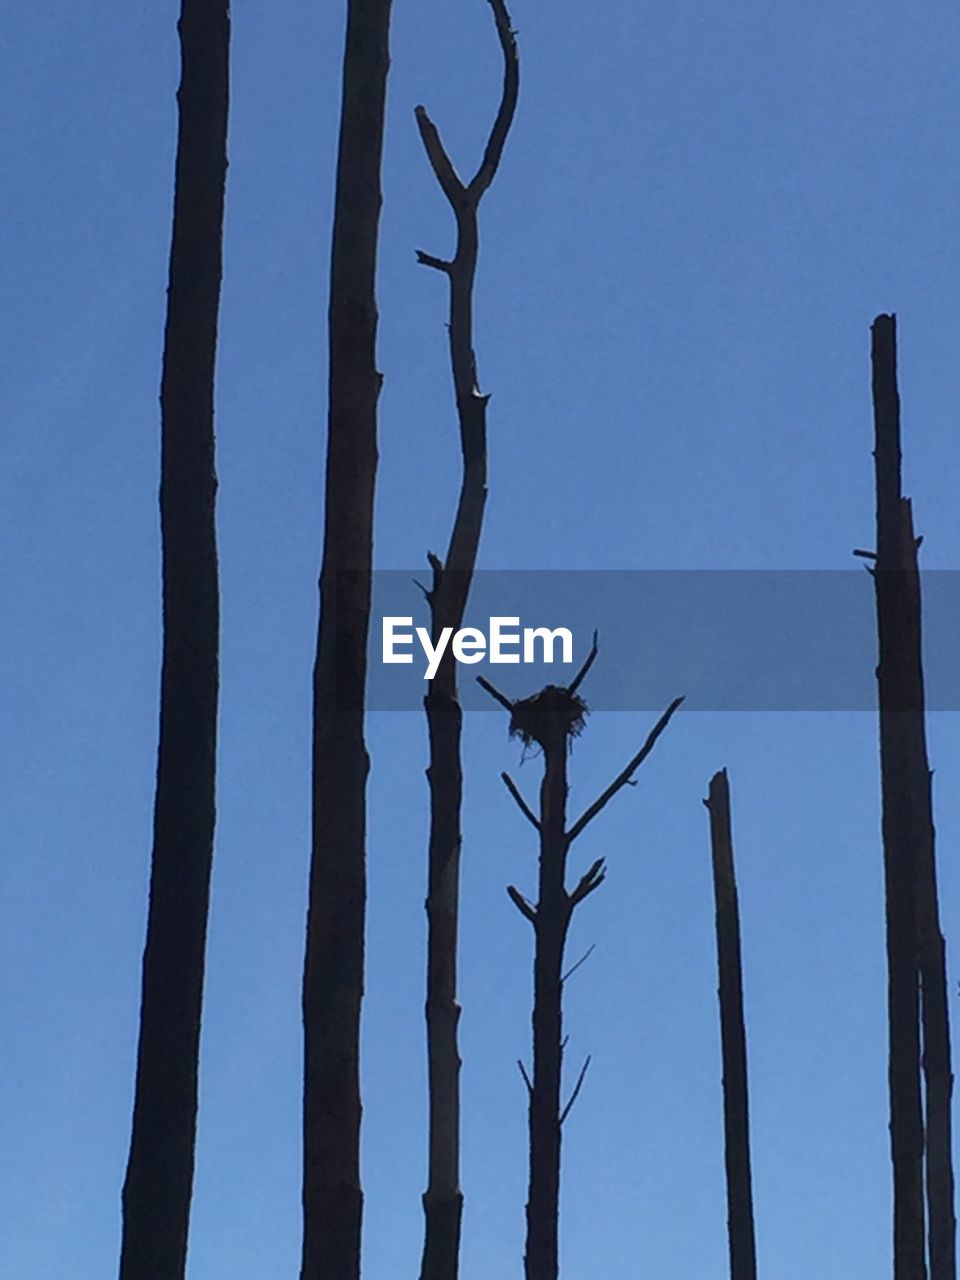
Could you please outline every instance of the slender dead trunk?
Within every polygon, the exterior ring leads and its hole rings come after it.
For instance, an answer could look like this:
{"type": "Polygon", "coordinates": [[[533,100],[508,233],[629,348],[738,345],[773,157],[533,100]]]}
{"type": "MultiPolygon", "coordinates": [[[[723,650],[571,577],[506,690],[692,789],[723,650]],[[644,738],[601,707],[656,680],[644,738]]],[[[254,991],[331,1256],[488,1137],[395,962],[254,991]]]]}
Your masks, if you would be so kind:
{"type": "Polygon", "coordinates": [[[142,1000],[131,1145],[122,1198],[121,1280],[181,1280],[185,1271],[193,1179],[198,1090],[198,1064],[206,938],[215,817],[219,628],[219,588],[215,521],[214,378],[221,277],[228,104],[229,21],[227,0],[183,0],[180,19],[181,73],[173,223],[161,394],[162,435],[160,504],[163,556],[163,643],[159,742],[149,909],[142,975],[142,1000]]]}
{"type": "MultiPolygon", "coordinates": [[[[947,993],[946,953],[944,938],[940,927],[931,803],[928,811],[931,816],[920,848],[924,863],[920,885],[920,933],[923,1063],[925,1088],[926,1150],[926,1183],[930,1272],[931,1280],[956,1280],[956,1240],[955,1185],[952,1149],[952,1109],[953,1077],[947,993]]],[[[928,772],[928,802],[931,777],[928,772]]]]}
{"type": "MultiPolygon", "coordinates": [[[[429,1097],[429,1181],[423,1199],[425,1226],[420,1280],[457,1280],[463,1198],[459,1173],[460,1116],[457,972],[462,789],[461,737],[462,727],[455,662],[448,651],[424,699],[429,739],[430,829],[428,859],[428,946],[426,1007],[429,1097]]],[[[478,205],[497,170],[516,105],[518,90],[518,60],[509,15],[502,0],[490,0],[504,58],[504,79],[500,106],[480,168],[470,184],[458,178],[438,133],[423,107],[417,107],[416,118],[427,156],[457,220],[456,255],[449,262],[420,251],[420,262],[444,273],[450,282],[449,344],[462,456],[461,488],[445,562],[431,553],[432,584],[427,593],[434,643],[446,626],[457,631],[462,625],[479,546],[487,491],[486,396],[479,392],[473,340],[473,289],[478,253],[478,205]]]]}
{"type": "Polygon", "coordinates": [[[924,1152],[924,1126],[918,1119],[919,1071],[916,1038],[916,985],[919,975],[920,1031],[924,1079],[926,1203],[931,1280],[956,1280],[956,1230],[952,1152],[952,1073],[944,941],[939,920],[931,778],[925,732],[920,579],[911,505],[902,495],[899,394],[897,389],[895,317],[882,315],[874,321],[872,354],[876,436],[877,552],[874,573],[878,613],[881,758],[884,812],[883,824],[888,900],[888,951],[893,943],[898,958],[891,962],[891,1133],[894,1140],[895,1218],[895,1256],[904,1276],[922,1275],[923,1173],[917,1148],[924,1152]],[[915,972],[908,989],[908,910],[914,911],[914,934],[909,943],[915,972]],[[894,1026],[903,1030],[904,1045],[894,1048],[894,1026]],[[895,1086],[899,1106],[895,1126],[893,1106],[895,1086]],[[892,994],[897,973],[897,1001],[892,994]],[[898,896],[891,909],[890,893],[898,896]]]}
{"type": "Polygon", "coordinates": [[[359,1165],[360,1123],[359,1040],[364,961],[366,784],[369,765],[364,736],[367,640],[371,599],[373,499],[377,459],[377,408],[381,377],[376,366],[377,314],[375,280],[381,195],[380,178],[387,74],[390,0],[348,0],[329,297],[329,395],[324,540],[320,585],[321,607],[314,678],[313,831],[303,995],[305,1046],[304,1102],[303,1235],[301,1280],[356,1280],[359,1275],[362,1204],[359,1165]]]}
{"type": "Polygon", "coordinates": [[[530,1077],[519,1063],[529,1094],[529,1181],[526,1211],[525,1280],[555,1280],[559,1272],[559,1205],[562,1127],[582,1087],[590,1059],[586,1059],[565,1106],[561,1101],[564,1041],[562,1021],[563,966],[566,941],[573,910],[603,882],[606,874],[604,858],[597,859],[569,892],[565,886],[569,846],[615,795],[630,782],[683,700],[678,697],[663,714],[634,758],[570,828],[566,827],[567,765],[571,739],[582,731],[588,709],[577,691],[597,655],[596,635],[593,648],[569,688],[550,685],[528,699],[512,701],[481,676],[479,684],[511,714],[510,731],[527,745],[536,743],[543,751],[544,771],[540,792],[539,814],[534,814],[507,773],[501,777],[519,808],[539,834],[538,900],[534,905],[512,885],[507,890],[513,903],[534,928],[533,1073],[530,1077]]]}
{"type": "Polygon", "coordinates": [[[757,1272],[751,1175],[746,1038],[743,999],[739,910],[734,866],[728,777],[724,769],[713,775],[705,802],[710,818],[713,876],[715,897],[723,1083],[725,1150],[728,1215],[728,1232],[731,1280],[756,1280],[757,1272]]]}
{"type": "Polygon", "coordinates": [[[573,908],[565,886],[567,853],[566,821],[568,738],[569,722],[560,703],[559,714],[548,719],[543,737],[544,771],[540,794],[540,839],[538,893],[535,922],[534,997],[532,1018],[533,1070],[529,1104],[530,1177],[526,1215],[527,1228],[525,1262],[527,1280],[545,1280],[559,1275],[558,1243],[561,1141],[561,1089],[563,1046],[562,1015],[562,971],[566,939],[573,908]]]}
{"type": "Polygon", "coordinates": [[[896,377],[896,333],[894,316],[878,316],[872,328],[872,377],[875,426],[875,459],[877,502],[877,551],[874,571],[879,643],[878,682],[888,981],[890,1124],[894,1201],[894,1280],[923,1280],[926,1275],[923,1178],[924,1137],[920,1077],[918,887],[922,861],[921,794],[930,788],[923,729],[922,681],[913,623],[905,607],[906,566],[914,552],[909,510],[901,495],[900,405],[896,377]]]}

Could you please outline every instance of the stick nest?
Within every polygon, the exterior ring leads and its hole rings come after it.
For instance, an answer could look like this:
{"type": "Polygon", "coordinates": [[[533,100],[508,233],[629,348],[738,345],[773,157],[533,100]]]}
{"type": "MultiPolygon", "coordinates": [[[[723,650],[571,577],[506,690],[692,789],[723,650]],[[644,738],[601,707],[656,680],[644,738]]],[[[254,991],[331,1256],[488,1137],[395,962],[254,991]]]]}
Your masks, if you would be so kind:
{"type": "Polygon", "coordinates": [[[544,748],[560,739],[571,739],[579,735],[584,727],[588,709],[584,700],[564,686],[548,685],[542,690],[528,698],[516,701],[513,705],[510,724],[510,736],[519,738],[526,747],[535,742],[544,748]]]}

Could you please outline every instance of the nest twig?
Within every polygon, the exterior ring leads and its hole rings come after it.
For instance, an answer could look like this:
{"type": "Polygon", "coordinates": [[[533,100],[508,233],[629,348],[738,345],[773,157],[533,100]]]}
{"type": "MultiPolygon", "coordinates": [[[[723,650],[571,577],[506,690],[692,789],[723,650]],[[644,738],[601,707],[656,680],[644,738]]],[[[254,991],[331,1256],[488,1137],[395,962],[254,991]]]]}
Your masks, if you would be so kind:
{"type": "Polygon", "coordinates": [[[535,742],[543,748],[563,738],[568,740],[579,735],[584,727],[589,708],[584,700],[564,686],[548,685],[537,693],[525,699],[518,700],[511,705],[510,736],[519,738],[526,747],[535,742]]]}

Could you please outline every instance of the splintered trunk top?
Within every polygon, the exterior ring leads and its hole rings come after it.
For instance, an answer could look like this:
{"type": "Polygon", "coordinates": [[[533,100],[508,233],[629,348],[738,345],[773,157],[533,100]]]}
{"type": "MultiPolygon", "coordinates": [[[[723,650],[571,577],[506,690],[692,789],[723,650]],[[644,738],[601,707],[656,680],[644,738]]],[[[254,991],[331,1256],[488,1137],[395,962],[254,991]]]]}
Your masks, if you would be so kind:
{"type": "Polygon", "coordinates": [[[198,1061],[208,906],[214,830],[218,686],[219,596],[215,524],[214,375],[220,290],[228,101],[229,17],[226,1],[184,0],[179,25],[182,65],[172,241],[162,379],[161,519],[163,550],[163,650],[153,852],[131,1146],[124,1187],[121,1280],[181,1280],[185,1272],[195,1144],[198,1061]]]}
{"type": "Polygon", "coordinates": [[[359,1027],[363,980],[365,899],[365,798],[368,761],[364,737],[367,638],[371,588],[373,498],[377,459],[377,407],[381,378],[376,366],[377,311],[375,289],[390,0],[348,0],[329,297],[329,404],[321,606],[314,677],[313,832],[303,996],[305,1044],[302,1280],[355,1280],[359,1276],[362,1199],[359,1171],[360,1118],[359,1027]]]}

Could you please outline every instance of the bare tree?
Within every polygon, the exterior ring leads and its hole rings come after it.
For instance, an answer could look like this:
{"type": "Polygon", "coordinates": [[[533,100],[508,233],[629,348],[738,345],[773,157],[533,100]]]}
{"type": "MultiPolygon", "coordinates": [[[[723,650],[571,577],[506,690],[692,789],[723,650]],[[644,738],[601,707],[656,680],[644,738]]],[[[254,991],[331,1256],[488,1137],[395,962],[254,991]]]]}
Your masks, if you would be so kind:
{"type": "Polygon", "coordinates": [[[724,1110],[725,1156],[728,1214],[728,1232],[731,1280],[756,1280],[757,1271],[751,1175],[746,1039],[744,1015],[738,895],[734,867],[729,788],[726,770],[721,770],[712,777],[705,805],[709,811],[716,918],[724,1110]]]}
{"type": "Polygon", "coordinates": [[[924,1227],[924,1119],[920,1080],[922,1035],[926,1129],[926,1201],[929,1224],[929,1257],[932,1280],[955,1280],[955,1229],[951,1141],[952,1076],[946,987],[945,948],[939,921],[930,772],[926,748],[922,662],[920,585],[911,504],[902,495],[899,391],[897,385],[895,316],[880,315],[871,327],[877,509],[877,547],[872,570],[876,594],[879,651],[878,678],[888,970],[890,1125],[894,1188],[894,1280],[921,1280],[926,1274],[924,1227]]]}
{"type": "Polygon", "coordinates": [[[161,395],[162,443],[160,502],[163,556],[163,643],[159,742],[149,909],[142,975],[142,997],[131,1147],[124,1186],[120,1276],[125,1280],[179,1280],[185,1273],[196,1133],[199,1045],[215,808],[219,630],[219,588],[215,522],[214,383],[221,278],[228,105],[229,21],[227,0],[183,0],[180,19],[181,73],[174,206],[161,395]]]}
{"type": "Polygon", "coordinates": [[[314,678],[313,831],[303,995],[305,1044],[302,1280],[355,1280],[359,1276],[362,1202],[359,1167],[360,1120],[359,1035],[363,982],[366,879],[366,783],[369,765],[364,736],[367,643],[371,597],[373,499],[377,459],[377,405],[382,378],[376,367],[377,314],[375,280],[381,198],[380,178],[387,74],[390,0],[348,0],[329,297],[329,395],[324,540],[320,585],[321,607],[314,678]]]}
{"type": "Polygon", "coordinates": [[[538,815],[529,806],[508,774],[501,775],[508,790],[539,835],[539,879],[537,903],[530,902],[514,885],[507,888],[510,899],[534,928],[533,1077],[519,1064],[529,1091],[529,1182],[525,1260],[525,1280],[556,1280],[559,1265],[558,1246],[561,1128],[582,1086],[590,1059],[586,1059],[566,1104],[561,1101],[563,1052],[562,1007],[565,944],[574,909],[601,885],[606,875],[604,858],[594,861],[571,891],[566,888],[567,857],[573,841],[620,790],[631,781],[683,700],[675,698],[651,731],[640,750],[601,795],[571,826],[567,827],[566,806],[568,792],[567,767],[571,741],[583,728],[588,708],[577,692],[597,654],[596,638],[586,662],[569,687],[549,685],[532,697],[513,702],[482,677],[478,681],[510,713],[510,734],[542,748],[544,763],[538,815]]]}
{"type": "MultiPolygon", "coordinates": [[[[429,1181],[424,1196],[425,1229],[421,1280],[455,1280],[458,1273],[462,1203],[459,1172],[460,1117],[457,974],[462,785],[461,739],[462,723],[455,662],[448,649],[424,700],[429,738],[430,827],[428,861],[428,951],[426,1011],[429,1089],[429,1181]]],[[[461,628],[477,556],[487,491],[486,408],[489,396],[479,392],[473,341],[473,289],[478,253],[478,206],[497,171],[517,103],[519,72],[515,39],[504,0],[489,0],[505,62],[501,101],[480,166],[469,184],[460,179],[424,106],[416,108],[416,120],[431,167],[456,219],[457,241],[453,259],[443,260],[420,250],[417,260],[445,274],[449,282],[449,344],[462,456],[461,488],[445,561],[429,553],[433,584],[424,590],[430,610],[434,644],[445,628],[461,628]]]]}

